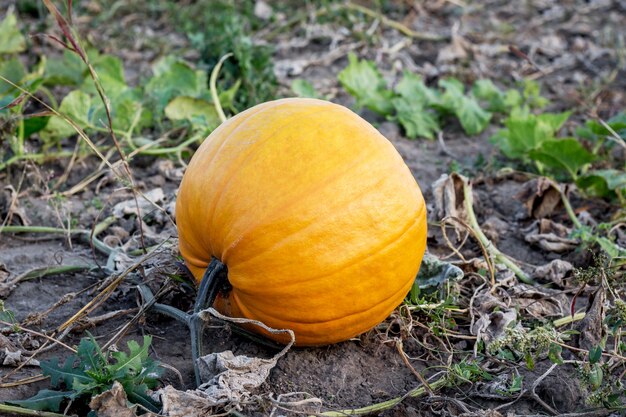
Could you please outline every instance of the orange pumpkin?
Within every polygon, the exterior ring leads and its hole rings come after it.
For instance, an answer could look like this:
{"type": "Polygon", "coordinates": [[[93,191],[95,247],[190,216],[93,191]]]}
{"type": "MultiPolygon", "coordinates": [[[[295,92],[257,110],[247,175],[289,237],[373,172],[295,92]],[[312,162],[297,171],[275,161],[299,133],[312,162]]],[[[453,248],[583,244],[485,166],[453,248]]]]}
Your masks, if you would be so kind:
{"type": "MultiPolygon", "coordinates": [[[[393,145],[367,122],[345,107],[321,100],[293,98],[264,103],[239,114],[225,122],[205,140],[193,157],[183,178],[177,198],[176,213],[181,254],[199,282],[213,256],[225,264],[232,289],[226,299],[217,300],[217,308],[223,313],[262,321],[271,327],[293,329],[299,346],[327,344],[346,340],[370,329],[382,321],[402,302],[412,285],[425,250],[427,230],[425,203],[417,183],[393,145]]],[[[269,335],[275,340],[284,342],[284,338],[269,335]]]]}

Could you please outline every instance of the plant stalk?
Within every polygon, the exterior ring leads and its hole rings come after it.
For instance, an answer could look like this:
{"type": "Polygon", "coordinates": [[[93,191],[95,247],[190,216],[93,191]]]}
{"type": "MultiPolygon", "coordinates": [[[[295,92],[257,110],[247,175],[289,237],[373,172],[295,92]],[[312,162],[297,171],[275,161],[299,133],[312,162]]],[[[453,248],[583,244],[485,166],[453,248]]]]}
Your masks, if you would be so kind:
{"type": "Polygon", "coordinates": [[[468,183],[466,178],[462,178],[463,187],[464,203],[468,218],[468,222],[474,231],[477,237],[489,253],[498,262],[505,265],[508,268],[513,271],[518,278],[525,283],[532,285],[536,283],[522,271],[521,268],[499,250],[485,235],[479,225],[473,209],[473,197],[470,185],[468,183]]]}

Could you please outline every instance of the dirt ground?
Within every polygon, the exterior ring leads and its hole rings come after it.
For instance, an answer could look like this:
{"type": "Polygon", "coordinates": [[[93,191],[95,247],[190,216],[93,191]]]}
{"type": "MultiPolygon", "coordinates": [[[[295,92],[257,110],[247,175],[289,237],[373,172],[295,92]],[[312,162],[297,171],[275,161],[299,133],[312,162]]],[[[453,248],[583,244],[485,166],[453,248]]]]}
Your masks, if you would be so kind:
{"type": "MultiPolygon", "coordinates": [[[[276,69],[284,96],[293,79],[304,78],[336,102],[351,105],[353,100],[338,87],[337,74],[345,65],[348,50],[376,61],[393,84],[406,68],[421,74],[429,81],[451,74],[469,82],[478,78],[490,78],[505,86],[527,75],[537,79],[551,102],[549,110],[584,109],[593,101],[603,115],[626,107],[626,69],[623,64],[626,12],[624,1],[491,1],[471,2],[463,9],[453,1],[424,2],[409,16],[390,16],[421,32],[441,35],[447,39],[438,42],[407,39],[390,27],[377,28],[380,36],[374,44],[356,40],[331,23],[301,22],[282,31],[274,41],[276,69]],[[510,52],[510,45],[526,52],[534,64],[510,52]],[[461,66],[455,55],[468,55],[461,66]],[[462,35],[463,46],[450,40],[462,35]]],[[[456,357],[474,357],[470,316],[455,316],[457,338],[441,339],[415,323],[408,337],[398,311],[379,327],[355,340],[318,348],[292,349],[278,363],[268,379],[255,393],[260,400],[242,409],[243,415],[269,415],[273,405],[267,398],[297,392],[322,400],[321,411],[360,407],[405,395],[421,384],[396,348],[400,339],[412,366],[430,376],[455,353],[456,357]]],[[[456,125],[445,126],[442,141],[407,140],[398,126],[366,112],[362,113],[398,148],[424,192],[432,221],[436,220],[432,184],[453,166],[474,180],[475,208],[480,224],[493,224],[491,236],[500,250],[516,259],[529,274],[555,259],[564,259],[577,266],[589,265],[589,255],[581,251],[549,252],[525,239],[534,223],[519,195],[531,177],[498,170],[502,166],[488,139],[493,129],[471,139],[456,125]]],[[[133,198],[107,175],[66,199],[55,199],[47,186],[48,179],[61,175],[66,167],[59,162],[41,166],[27,165],[0,172],[0,218],[4,219],[11,210],[15,218],[33,225],[58,227],[72,220],[74,229],[86,229],[113,214],[115,205],[133,198]],[[10,208],[12,188],[21,190],[18,205],[10,208]]],[[[107,273],[98,268],[26,280],[11,288],[1,287],[4,303],[26,327],[42,332],[55,329],[94,297],[107,273]]],[[[148,247],[167,241],[160,252],[132,273],[90,317],[116,312],[122,313],[96,325],[86,321],[80,330],[66,335],[65,343],[76,344],[88,329],[99,341],[106,342],[137,312],[139,299],[134,284],[144,279],[157,289],[179,266],[175,226],[155,210],[145,216],[144,233],[148,247]]],[[[496,394],[498,380],[448,387],[434,395],[408,399],[380,416],[489,415],[537,415],[549,412],[530,394],[510,405],[495,409],[515,399],[496,394]]],[[[123,32],[115,18],[105,30],[90,30],[90,20],[98,17],[87,15],[81,24],[86,36],[107,51],[124,58],[130,81],[144,73],[164,48],[194,59],[183,35],[175,33],[164,18],[156,21],[144,18],[148,12],[128,5],[115,12],[121,17],[133,14],[137,31],[146,31],[146,39],[140,42],[123,32]]],[[[37,268],[59,265],[110,265],[112,260],[98,253],[77,236],[8,235],[0,234],[0,278],[4,267],[6,280],[37,268]]],[[[131,326],[118,346],[125,346],[125,340],[149,334],[154,337],[152,356],[180,371],[182,382],[174,371],[166,371],[162,381],[181,389],[194,387],[187,328],[169,318],[149,313],[131,326]]],[[[583,402],[587,392],[578,384],[574,366],[560,366],[537,384],[535,395],[559,413],[588,412],[607,416],[609,411],[591,409],[583,402]]],[[[161,206],[172,210],[182,171],[172,162],[141,158],[133,160],[133,173],[142,191],[162,190],[161,206]]],[[[232,333],[222,325],[207,330],[204,341],[208,351],[232,350],[236,354],[269,357],[276,352],[232,333]]],[[[98,237],[107,243],[131,251],[140,247],[137,225],[132,214],[122,214],[98,237]]],[[[550,298],[564,297],[565,311],[539,317],[547,320],[565,315],[573,293],[572,286],[563,284],[533,295],[539,304],[550,298]]],[[[531,386],[551,365],[543,360],[531,371],[522,366],[511,367],[494,360],[490,363],[494,375],[506,368],[523,374],[525,386],[531,386]]],[[[47,380],[0,390],[0,401],[25,398],[48,386],[47,380]]],[[[189,285],[173,288],[164,301],[185,310],[191,307],[195,291],[189,285]]],[[[437,226],[430,226],[428,251],[442,257],[453,255],[437,226]]],[[[43,342],[41,338],[6,333],[0,340],[0,352],[11,342],[33,351],[43,342]]],[[[64,188],[68,190],[96,168],[96,158],[85,160],[73,168],[64,188]]],[[[465,304],[480,284],[471,274],[458,284],[465,304]]],[[[599,200],[584,205],[597,220],[607,216],[612,208],[599,200]]],[[[480,247],[470,239],[460,252],[468,260],[482,257],[480,247]]],[[[28,365],[3,382],[38,374],[38,367],[28,365]]],[[[522,296],[509,287],[507,291],[512,307],[523,308],[522,296]]],[[[561,208],[551,216],[557,223],[568,223],[561,208]]],[[[40,355],[39,359],[67,354],[57,348],[40,355]]],[[[0,374],[5,377],[15,367],[3,365],[0,374]]],[[[584,307],[588,293],[580,294],[578,308],[584,307]]],[[[119,259],[121,266],[133,261],[119,259]]]]}

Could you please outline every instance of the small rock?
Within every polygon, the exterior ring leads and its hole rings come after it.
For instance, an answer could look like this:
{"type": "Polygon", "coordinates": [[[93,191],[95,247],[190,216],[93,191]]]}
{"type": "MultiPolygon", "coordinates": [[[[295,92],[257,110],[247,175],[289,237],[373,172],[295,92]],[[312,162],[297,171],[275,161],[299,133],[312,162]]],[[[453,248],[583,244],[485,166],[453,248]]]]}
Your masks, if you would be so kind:
{"type": "Polygon", "coordinates": [[[254,15],[259,18],[263,20],[268,20],[272,17],[273,12],[272,8],[265,2],[261,0],[257,0],[255,3],[254,11],[254,15]]]}

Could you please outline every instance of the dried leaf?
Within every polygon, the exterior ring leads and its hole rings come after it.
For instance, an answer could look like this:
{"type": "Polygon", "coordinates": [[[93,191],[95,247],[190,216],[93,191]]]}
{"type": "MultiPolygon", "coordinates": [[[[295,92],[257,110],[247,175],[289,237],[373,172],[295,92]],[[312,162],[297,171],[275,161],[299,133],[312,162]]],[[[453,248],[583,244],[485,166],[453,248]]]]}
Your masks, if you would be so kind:
{"type": "Polygon", "coordinates": [[[570,251],[576,248],[579,244],[578,240],[569,238],[571,230],[562,225],[546,219],[542,219],[534,224],[527,230],[531,230],[524,237],[527,242],[537,245],[545,251],[558,253],[570,251]]]}
{"type": "Polygon", "coordinates": [[[606,310],[605,305],[606,296],[604,288],[600,287],[597,291],[589,296],[589,304],[584,319],[577,324],[576,328],[580,333],[573,338],[577,343],[580,349],[590,350],[601,344],[606,334],[606,330],[604,324],[606,310]]]}
{"type": "Polygon", "coordinates": [[[561,317],[568,314],[569,300],[561,290],[532,286],[521,283],[508,288],[508,293],[511,300],[511,304],[516,305],[525,316],[529,315],[536,318],[557,317],[561,317]]]}
{"type": "Polygon", "coordinates": [[[120,218],[132,214],[137,214],[137,204],[139,205],[140,216],[143,217],[147,211],[156,210],[155,205],[161,203],[164,199],[164,191],[160,188],[156,188],[141,195],[137,196],[137,203],[132,199],[126,200],[116,204],[112,211],[114,216],[120,218]]]}
{"type": "Polygon", "coordinates": [[[458,174],[454,173],[449,175],[445,173],[431,185],[435,204],[434,214],[436,215],[436,220],[440,220],[446,217],[454,217],[463,220],[467,220],[467,214],[464,205],[463,183],[466,179],[458,174]]]}
{"type": "MultiPolygon", "coordinates": [[[[137,406],[128,407],[128,400],[123,387],[118,381],[115,381],[111,389],[93,397],[89,405],[91,409],[97,412],[98,417],[137,417],[137,406]]],[[[156,417],[156,414],[149,412],[142,414],[143,417],[156,417]]]]}
{"type": "Polygon", "coordinates": [[[556,284],[562,287],[566,286],[564,279],[570,276],[573,269],[572,263],[559,259],[555,259],[547,264],[537,267],[533,273],[533,277],[538,280],[548,281],[556,284]]]}
{"type": "Polygon", "coordinates": [[[552,214],[562,203],[560,195],[560,191],[557,184],[547,178],[542,177],[526,182],[516,198],[523,202],[527,209],[528,215],[537,219],[542,219],[552,214]]]}
{"type": "Polygon", "coordinates": [[[497,243],[501,234],[505,234],[508,233],[509,225],[507,222],[495,216],[490,216],[481,226],[482,230],[489,240],[495,243],[497,243]]]}
{"type": "Polygon", "coordinates": [[[479,317],[473,325],[471,329],[472,334],[476,335],[478,339],[483,341],[487,345],[505,334],[506,329],[516,325],[517,317],[517,313],[515,309],[506,307],[508,306],[493,295],[488,290],[481,293],[475,297],[472,307],[479,317]]]}

